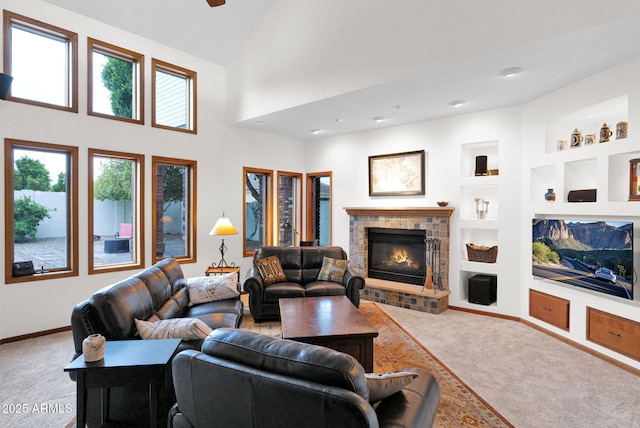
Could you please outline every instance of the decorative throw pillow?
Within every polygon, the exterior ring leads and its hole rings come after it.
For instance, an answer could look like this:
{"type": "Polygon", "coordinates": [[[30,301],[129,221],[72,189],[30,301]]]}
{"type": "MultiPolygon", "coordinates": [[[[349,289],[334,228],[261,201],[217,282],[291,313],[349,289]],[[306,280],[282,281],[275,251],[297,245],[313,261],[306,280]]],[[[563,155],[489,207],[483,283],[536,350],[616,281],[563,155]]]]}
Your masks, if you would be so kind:
{"type": "Polygon", "coordinates": [[[276,255],[253,261],[254,265],[257,269],[262,278],[265,285],[267,285],[278,282],[285,282],[287,279],[284,273],[278,256],[276,255]]]}
{"type": "Polygon", "coordinates": [[[199,319],[193,318],[173,318],[152,322],[135,319],[136,327],[141,338],[144,339],[162,339],[179,338],[185,340],[205,339],[212,330],[209,326],[199,319]]]}
{"type": "Polygon", "coordinates": [[[228,274],[189,278],[186,280],[189,299],[189,306],[196,304],[220,300],[235,298],[240,294],[237,289],[237,273],[233,272],[228,274]]]}
{"type": "Polygon", "coordinates": [[[348,265],[348,260],[330,258],[328,257],[323,257],[323,263],[319,273],[316,280],[323,281],[330,281],[340,283],[342,282],[343,277],[348,265]]]}
{"type": "Polygon", "coordinates": [[[398,371],[394,372],[389,372],[382,374],[366,373],[365,377],[369,391],[369,402],[373,404],[384,399],[401,390],[412,382],[418,375],[417,373],[406,371],[398,371]]]}

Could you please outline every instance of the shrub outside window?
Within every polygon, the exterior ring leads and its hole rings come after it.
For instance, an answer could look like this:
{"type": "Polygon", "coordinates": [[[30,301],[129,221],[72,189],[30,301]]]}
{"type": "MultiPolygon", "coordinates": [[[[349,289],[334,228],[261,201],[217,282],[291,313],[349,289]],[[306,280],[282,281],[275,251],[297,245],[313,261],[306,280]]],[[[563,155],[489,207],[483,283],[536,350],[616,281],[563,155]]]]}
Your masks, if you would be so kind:
{"type": "Polygon", "coordinates": [[[63,29],[4,10],[3,14],[4,28],[4,73],[12,76],[13,80],[7,100],[73,112],[78,112],[77,49],[77,34],[63,29]]]}
{"type": "Polygon", "coordinates": [[[152,200],[156,202],[153,214],[152,248],[155,250],[154,263],[166,257],[175,257],[180,263],[196,262],[196,223],[195,219],[196,207],[196,190],[197,162],[193,161],[159,157],[153,156],[152,161],[153,180],[152,187],[153,191],[152,200]]]}
{"type": "Polygon", "coordinates": [[[152,59],[152,126],[155,127],[193,133],[197,133],[197,73],[156,59],[152,59]]]}
{"type": "Polygon", "coordinates": [[[139,268],[144,267],[144,255],[141,237],[143,236],[144,200],[144,155],[93,149],[89,149],[89,166],[88,170],[89,182],[89,253],[89,274],[111,271],[139,268]]]}
{"type": "Polygon", "coordinates": [[[9,139],[5,140],[5,283],[11,283],[74,276],[78,276],[78,213],[77,194],[78,148],[74,147],[9,139]],[[27,276],[13,276],[13,262],[27,262],[33,262],[35,274],[27,276]]]}
{"type": "Polygon", "coordinates": [[[101,117],[125,121],[140,124],[144,124],[144,56],[140,54],[103,42],[89,38],[88,43],[88,114],[101,117]]]}

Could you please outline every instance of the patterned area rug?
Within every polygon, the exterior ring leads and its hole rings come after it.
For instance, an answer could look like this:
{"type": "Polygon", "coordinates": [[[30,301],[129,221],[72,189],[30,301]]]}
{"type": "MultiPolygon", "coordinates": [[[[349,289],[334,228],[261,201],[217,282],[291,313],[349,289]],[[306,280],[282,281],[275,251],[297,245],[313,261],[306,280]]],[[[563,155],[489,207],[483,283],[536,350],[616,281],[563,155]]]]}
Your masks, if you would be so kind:
{"type": "MultiPolygon", "coordinates": [[[[359,310],[368,321],[378,329],[379,335],[374,341],[374,372],[381,373],[397,370],[408,367],[422,367],[434,374],[440,385],[441,391],[441,400],[433,427],[453,428],[464,427],[514,427],[509,422],[465,384],[452,372],[373,302],[362,302],[359,310]]],[[[267,322],[255,324],[248,311],[248,304],[241,327],[272,336],[279,337],[281,333],[279,322],[267,322]]]]}

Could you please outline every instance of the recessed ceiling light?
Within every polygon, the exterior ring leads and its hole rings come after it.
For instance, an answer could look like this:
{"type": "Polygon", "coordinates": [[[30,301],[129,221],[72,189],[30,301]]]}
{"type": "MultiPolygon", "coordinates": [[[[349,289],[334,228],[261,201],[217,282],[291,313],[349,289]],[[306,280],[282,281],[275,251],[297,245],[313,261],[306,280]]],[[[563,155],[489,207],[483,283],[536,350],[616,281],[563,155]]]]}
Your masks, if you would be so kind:
{"type": "Polygon", "coordinates": [[[264,121],[261,120],[256,122],[258,123],[256,124],[260,125],[264,125],[264,121]]]}
{"type": "Polygon", "coordinates": [[[517,75],[521,73],[522,71],[523,70],[519,67],[510,67],[504,69],[500,71],[500,74],[505,77],[512,77],[517,75]]]}
{"type": "Polygon", "coordinates": [[[394,105],[394,108],[397,110],[401,109],[402,106],[400,105],[394,105]]]}
{"type": "Polygon", "coordinates": [[[344,120],[340,118],[336,118],[335,121],[336,123],[340,123],[344,120]]]}
{"type": "Polygon", "coordinates": [[[318,129],[311,129],[310,132],[314,135],[316,135],[322,132],[322,130],[318,129]]]}
{"type": "Polygon", "coordinates": [[[372,120],[377,123],[378,123],[382,122],[386,120],[384,117],[373,117],[372,120]]]}
{"type": "Polygon", "coordinates": [[[467,103],[466,102],[465,100],[454,100],[449,103],[449,104],[454,107],[459,107],[467,103]]]}

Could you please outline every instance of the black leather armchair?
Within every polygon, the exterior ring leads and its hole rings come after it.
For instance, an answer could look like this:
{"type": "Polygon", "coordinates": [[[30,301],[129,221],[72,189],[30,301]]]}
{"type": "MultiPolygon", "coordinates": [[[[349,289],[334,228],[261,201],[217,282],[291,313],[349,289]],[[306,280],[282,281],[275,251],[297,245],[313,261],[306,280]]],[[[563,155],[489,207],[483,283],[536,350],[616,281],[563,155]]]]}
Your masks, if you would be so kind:
{"type": "Polygon", "coordinates": [[[346,295],[357,308],[361,299],[359,292],[365,285],[364,278],[348,267],[341,283],[326,281],[317,281],[317,277],[322,267],[324,257],[347,260],[347,255],[341,247],[285,247],[265,246],[256,251],[254,260],[276,255],[279,257],[287,281],[265,285],[261,276],[254,266],[250,271],[248,277],[244,280],[243,289],[249,293],[249,305],[251,314],[256,323],[268,320],[276,320],[280,318],[278,302],[279,298],[308,297],[346,295]]]}
{"type": "Polygon", "coordinates": [[[174,357],[172,364],[173,379],[177,402],[170,411],[168,425],[175,428],[211,427],[262,428],[301,427],[309,428],[348,427],[430,427],[434,420],[440,399],[440,387],[433,375],[421,368],[410,368],[419,375],[405,388],[374,404],[369,403],[369,391],[363,367],[351,356],[324,347],[275,338],[246,330],[222,328],[214,331],[204,341],[202,351],[186,350],[174,357]]]}

